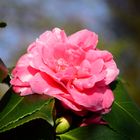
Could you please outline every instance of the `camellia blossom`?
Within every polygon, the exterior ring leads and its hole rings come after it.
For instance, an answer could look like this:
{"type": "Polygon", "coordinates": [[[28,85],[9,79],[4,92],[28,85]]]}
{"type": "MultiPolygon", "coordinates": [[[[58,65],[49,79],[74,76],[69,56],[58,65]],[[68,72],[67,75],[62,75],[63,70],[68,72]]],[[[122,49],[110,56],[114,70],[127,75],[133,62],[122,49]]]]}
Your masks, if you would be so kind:
{"type": "Polygon", "coordinates": [[[49,96],[54,97],[61,101],[64,107],[73,111],[79,115],[83,116],[89,112],[100,112],[101,114],[108,113],[114,100],[113,94],[109,86],[110,83],[115,80],[119,73],[118,69],[111,53],[105,50],[100,50],[96,48],[98,41],[98,37],[95,33],[85,29],[75,33],[69,36],[66,35],[64,31],[58,28],[56,28],[51,31],[47,31],[38,38],[27,48],[27,53],[22,56],[18,61],[15,68],[13,69],[11,83],[13,86],[14,91],[18,93],[22,96],[33,94],[44,94],[49,96]]]}

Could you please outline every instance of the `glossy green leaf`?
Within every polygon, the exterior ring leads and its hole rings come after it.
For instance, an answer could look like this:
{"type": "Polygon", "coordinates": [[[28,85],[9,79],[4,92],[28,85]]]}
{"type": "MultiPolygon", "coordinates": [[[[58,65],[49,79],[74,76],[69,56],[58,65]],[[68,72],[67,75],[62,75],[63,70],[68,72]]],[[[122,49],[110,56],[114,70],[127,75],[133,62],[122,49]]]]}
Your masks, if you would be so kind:
{"type": "Polygon", "coordinates": [[[20,126],[5,132],[1,133],[0,134],[0,140],[55,140],[55,136],[53,127],[46,121],[42,119],[37,119],[33,120],[20,126]]]}
{"type": "Polygon", "coordinates": [[[0,58],[0,82],[1,82],[6,78],[8,74],[8,70],[2,60],[0,58]]]}
{"type": "Polygon", "coordinates": [[[102,125],[89,125],[91,126],[84,127],[80,127],[72,130],[66,133],[59,135],[60,139],[63,140],[129,140],[128,138],[124,137],[124,136],[117,133],[113,131],[113,130],[106,126],[102,125]]]}
{"type": "Polygon", "coordinates": [[[115,95],[115,99],[114,103],[112,107],[112,111],[106,115],[105,114],[104,119],[108,122],[110,127],[116,131],[122,134],[127,136],[128,137],[133,140],[137,140],[140,139],[140,111],[139,109],[129,97],[127,92],[124,87],[121,81],[122,80],[118,80],[111,85],[111,86],[115,95]]]}
{"type": "Polygon", "coordinates": [[[39,118],[41,118],[45,120],[51,124],[52,126],[53,124],[53,114],[52,116],[54,105],[54,99],[50,98],[46,98],[46,96],[34,95],[27,96],[25,97],[21,97],[15,94],[16,93],[11,93],[11,91],[8,91],[10,92],[6,94],[1,102],[0,107],[0,132],[4,132],[5,131],[16,127],[32,120],[39,118]]]}

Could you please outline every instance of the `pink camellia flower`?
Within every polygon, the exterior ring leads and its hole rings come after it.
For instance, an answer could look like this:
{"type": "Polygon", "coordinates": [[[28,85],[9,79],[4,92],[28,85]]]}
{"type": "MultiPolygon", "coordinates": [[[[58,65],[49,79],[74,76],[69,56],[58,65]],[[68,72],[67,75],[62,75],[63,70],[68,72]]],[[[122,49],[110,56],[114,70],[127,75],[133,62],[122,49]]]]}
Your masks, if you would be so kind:
{"type": "Polygon", "coordinates": [[[70,36],[66,36],[65,32],[58,28],[56,28],[51,31],[47,31],[44,33],[34,42],[28,47],[27,53],[22,56],[18,61],[15,68],[12,72],[12,76],[11,83],[13,86],[14,91],[18,93],[22,96],[36,93],[37,94],[43,94],[51,96],[56,98],[61,101],[64,107],[68,108],[72,110],[79,115],[85,115],[88,111],[93,112],[100,112],[101,114],[108,113],[114,100],[114,97],[109,85],[117,76],[119,72],[113,58],[112,54],[107,51],[97,49],[96,46],[98,42],[98,36],[93,32],[89,31],[85,29],[75,33],[70,36]]]}

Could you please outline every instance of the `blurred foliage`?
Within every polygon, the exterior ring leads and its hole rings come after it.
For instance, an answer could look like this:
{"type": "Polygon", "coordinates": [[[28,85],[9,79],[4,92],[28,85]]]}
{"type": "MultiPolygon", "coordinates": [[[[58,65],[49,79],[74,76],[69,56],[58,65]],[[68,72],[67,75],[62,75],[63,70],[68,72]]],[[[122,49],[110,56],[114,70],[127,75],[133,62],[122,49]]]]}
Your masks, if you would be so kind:
{"type": "MultiPolygon", "coordinates": [[[[114,25],[113,31],[117,34],[117,38],[116,42],[118,42],[118,49],[121,45],[123,49],[122,50],[120,53],[120,57],[118,59],[118,63],[121,67],[123,77],[126,79],[127,83],[128,83],[127,88],[128,89],[130,94],[139,105],[140,105],[140,46],[140,20],[140,1],[138,0],[131,0],[127,1],[117,0],[118,1],[112,0],[107,0],[109,1],[109,5],[113,16],[113,22],[112,22],[114,25]],[[122,39],[125,44],[122,44],[119,40],[122,39]]],[[[111,47],[114,48],[116,47],[111,47]]]]}

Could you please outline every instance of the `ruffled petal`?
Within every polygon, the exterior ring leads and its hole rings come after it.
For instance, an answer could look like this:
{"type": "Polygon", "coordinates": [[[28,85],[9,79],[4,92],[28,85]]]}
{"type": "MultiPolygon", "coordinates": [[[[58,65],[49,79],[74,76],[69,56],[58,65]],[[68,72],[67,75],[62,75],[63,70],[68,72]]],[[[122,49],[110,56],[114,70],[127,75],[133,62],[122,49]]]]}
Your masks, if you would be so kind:
{"type": "Polygon", "coordinates": [[[119,69],[117,68],[116,64],[113,59],[110,61],[105,63],[106,69],[107,75],[106,73],[105,84],[107,85],[111,83],[111,82],[115,80],[119,73],[119,69]]]}
{"type": "Polygon", "coordinates": [[[113,97],[112,92],[107,88],[109,87],[97,87],[90,89],[85,90],[80,92],[78,90],[71,86],[68,87],[70,93],[72,97],[75,101],[77,103],[80,105],[84,106],[87,110],[93,111],[97,112],[95,111],[100,111],[111,106],[114,98],[113,97]],[[105,97],[108,97],[105,95],[109,95],[110,96],[106,99],[105,97]],[[108,105],[107,103],[108,101],[108,105]]]}
{"type": "Polygon", "coordinates": [[[82,30],[73,34],[72,35],[68,37],[68,42],[73,43],[71,44],[76,44],[76,45],[81,47],[85,50],[93,48],[91,49],[95,49],[98,42],[98,36],[93,32],[89,31],[85,29],[83,30],[82,30]]]}

